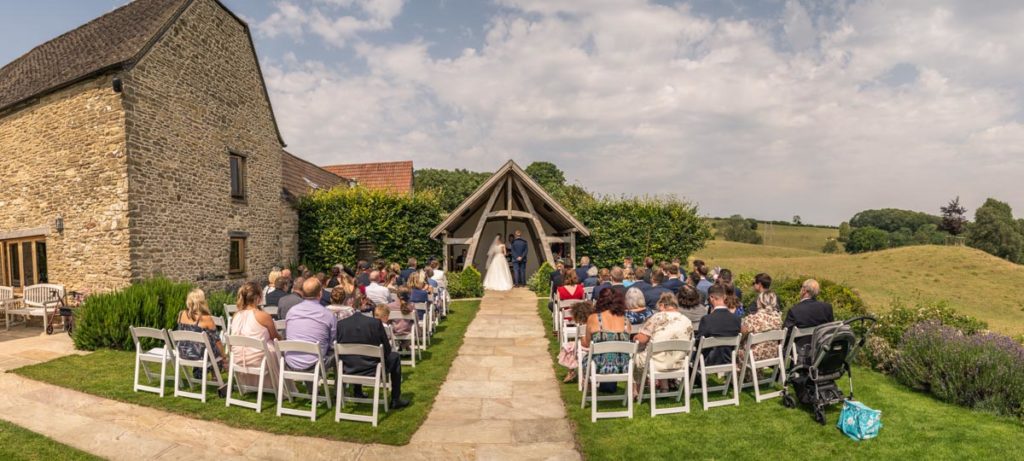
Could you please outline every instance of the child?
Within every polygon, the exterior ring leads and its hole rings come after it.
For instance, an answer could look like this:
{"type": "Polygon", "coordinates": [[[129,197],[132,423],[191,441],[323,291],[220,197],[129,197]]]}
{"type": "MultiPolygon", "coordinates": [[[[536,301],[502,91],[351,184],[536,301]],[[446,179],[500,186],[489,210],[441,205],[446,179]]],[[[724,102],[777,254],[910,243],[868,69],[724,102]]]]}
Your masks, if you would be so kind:
{"type": "MultiPolygon", "coordinates": [[[[588,352],[580,343],[578,351],[576,342],[563,345],[559,357],[559,363],[569,369],[569,371],[563,381],[567,383],[576,378],[578,364],[577,357],[581,355],[584,356],[588,352]]],[[[573,320],[576,325],[585,325],[589,317],[594,311],[594,306],[593,302],[586,301],[573,304],[570,309],[572,314],[573,320]]]]}
{"type": "Polygon", "coordinates": [[[391,310],[387,304],[377,304],[373,310],[374,318],[382,322],[382,324],[387,325],[389,320],[391,310]]]}

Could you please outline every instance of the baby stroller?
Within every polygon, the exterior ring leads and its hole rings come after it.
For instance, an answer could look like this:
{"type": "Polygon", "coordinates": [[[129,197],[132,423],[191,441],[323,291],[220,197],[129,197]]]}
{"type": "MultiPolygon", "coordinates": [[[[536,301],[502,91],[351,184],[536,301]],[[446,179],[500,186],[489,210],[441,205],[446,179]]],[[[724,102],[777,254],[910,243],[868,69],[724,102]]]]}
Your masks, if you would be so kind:
{"type": "Polygon", "coordinates": [[[867,333],[864,322],[874,323],[876,319],[869,316],[863,316],[844,321],[833,322],[819,326],[814,330],[810,344],[804,345],[799,352],[797,361],[788,372],[787,384],[792,384],[795,390],[796,398],[789,392],[788,387],[782,390],[782,402],[786,407],[793,408],[797,406],[797,398],[801,404],[813,406],[814,418],[819,424],[825,425],[825,409],[829,406],[853,399],[853,383],[851,369],[851,363],[858,349],[865,344],[867,333]],[[845,372],[849,377],[850,395],[845,397],[836,382],[845,372]],[[851,325],[858,322],[862,325],[860,337],[851,325]]]}

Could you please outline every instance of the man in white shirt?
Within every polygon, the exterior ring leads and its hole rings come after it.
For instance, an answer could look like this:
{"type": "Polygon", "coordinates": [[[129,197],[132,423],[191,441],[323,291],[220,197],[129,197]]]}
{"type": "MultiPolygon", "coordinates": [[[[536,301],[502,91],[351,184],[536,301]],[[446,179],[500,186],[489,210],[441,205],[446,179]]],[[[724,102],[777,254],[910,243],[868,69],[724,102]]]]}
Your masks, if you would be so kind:
{"type": "Polygon", "coordinates": [[[369,276],[370,283],[365,287],[365,296],[376,305],[381,304],[388,304],[394,301],[394,296],[389,289],[379,284],[381,275],[379,271],[372,271],[369,276]]]}

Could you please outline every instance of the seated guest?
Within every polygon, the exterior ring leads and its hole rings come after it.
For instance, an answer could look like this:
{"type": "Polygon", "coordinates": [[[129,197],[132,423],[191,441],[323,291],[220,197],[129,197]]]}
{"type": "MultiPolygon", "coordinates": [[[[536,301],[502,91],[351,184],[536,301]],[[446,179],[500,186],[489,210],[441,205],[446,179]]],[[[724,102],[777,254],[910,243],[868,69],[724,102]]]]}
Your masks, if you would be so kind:
{"type": "MultiPolygon", "coordinates": [[[[229,335],[242,336],[262,341],[268,351],[266,373],[264,380],[264,389],[272,392],[276,391],[277,383],[275,379],[279,367],[274,339],[282,339],[275,328],[273,317],[259,309],[260,299],[260,289],[254,282],[246,282],[239,288],[236,303],[238,311],[232,316],[229,331],[229,335]]],[[[252,368],[258,368],[264,356],[262,351],[254,348],[235,346],[230,346],[232,359],[236,365],[252,368]]],[[[241,384],[254,387],[258,385],[259,376],[249,375],[243,375],[238,379],[241,384]]]]}
{"type": "Polygon", "coordinates": [[[380,321],[382,325],[388,325],[391,310],[389,305],[384,305],[383,304],[375,306],[373,313],[373,317],[379,321],[380,321]]]}
{"type": "MultiPolygon", "coordinates": [[[[220,335],[209,310],[204,291],[197,288],[188,293],[186,301],[186,309],[178,313],[175,330],[205,333],[208,341],[212,348],[213,355],[216,362],[214,366],[220,367],[223,360],[224,349],[220,339],[220,335]]],[[[202,360],[206,348],[204,344],[187,341],[181,341],[177,343],[179,355],[183,358],[189,360],[202,360]]],[[[201,369],[193,368],[194,377],[201,378],[201,369]]]]}
{"type": "Polygon", "coordinates": [[[650,277],[652,277],[655,269],[655,260],[651,256],[645,257],[643,265],[645,270],[643,277],[642,278],[640,273],[637,274],[638,277],[648,283],[652,283],[650,277]]]}
{"type": "Polygon", "coordinates": [[[695,269],[698,274],[699,280],[696,286],[697,290],[702,294],[702,299],[707,305],[708,292],[709,288],[715,283],[709,278],[709,267],[703,264],[697,266],[695,263],[695,269]]]}
{"type": "MultiPolygon", "coordinates": [[[[647,347],[648,343],[675,340],[692,340],[694,331],[693,326],[689,319],[679,311],[679,307],[675,295],[668,293],[663,293],[657,302],[658,312],[645,321],[635,338],[640,352],[635,363],[634,379],[638,386],[640,378],[647,371],[645,367],[651,348],[647,347]]],[[[681,369],[688,357],[680,352],[661,352],[651,357],[651,366],[658,371],[671,371],[681,369]]],[[[668,390],[668,382],[664,380],[657,383],[662,392],[668,390]]]]}
{"type": "MultiPolygon", "coordinates": [[[[424,280],[425,273],[419,272],[411,274],[408,285],[409,289],[409,295],[408,302],[414,305],[422,303],[427,303],[429,299],[428,285],[424,280]]],[[[422,310],[417,309],[417,319],[422,321],[426,313],[426,309],[422,310]]]]}
{"type": "Polygon", "coordinates": [[[563,277],[563,284],[557,288],[558,297],[560,301],[573,300],[584,300],[585,294],[584,287],[578,283],[576,272],[572,270],[565,270],[563,277]]]}
{"type": "Polygon", "coordinates": [[[702,303],[701,296],[694,286],[685,285],[677,291],[677,298],[680,308],[680,312],[690,320],[695,330],[698,329],[702,319],[707,315],[708,311],[707,307],[702,303]]]}
{"type": "Polygon", "coordinates": [[[630,288],[636,281],[636,277],[634,269],[630,268],[623,268],[623,286],[626,288],[630,288]]]}
{"type": "MultiPolygon", "coordinates": [[[[321,305],[319,301],[322,289],[320,281],[314,277],[305,281],[302,288],[305,296],[303,301],[289,309],[285,318],[286,322],[285,336],[287,340],[302,341],[319,344],[321,357],[325,359],[333,354],[333,339],[336,335],[337,319],[330,310],[321,305]]],[[[285,363],[290,369],[301,371],[312,369],[318,358],[313,354],[297,352],[287,352],[285,356],[285,363]]]]}
{"type": "Polygon", "coordinates": [[[650,280],[649,275],[646,268],[640,267],[635,270],[635,281],[630,286],[630,288],[636,288],[643,292],[644,292],[651,288],[650,280]]]}
{"type": "Polygon", "coordinates": [[[644,291],[644,295],[647,308],[653,313],[656,309],[656,305],[662,294],[669,293],[674,295],[674,291],[662,286],[666,279],[664,272],[657,270],[651,278],[652,282],[652,287],[644,291]]]}
{"type": "Polygon", "coordinates": [[[551,273],[550,277],[553,289],[557,289],[559,287],[563,285],[563,278],[565,267],[564,263],[560,259],[556,264],[555,270],[551,273]]]}
{"type": "MultiPolygon", "coordinates": [[[[606,288],[610,288],[612,286],[611,273],[608,269],[601,269],[598,276],[600,283],[594,287],[592,294],[592,299],[596,299],[599,295],[600,291],[606,288]]],[[[621,279],[619,284],[621,287],[621,279]]],[[[620,270],[620,276],[621,274],[621,268],[620,270]]]]}
{"type": "Polygon", "coordinates": [[[423,279],[427,284],[429,288],[429,293],[434,293],[438,287],[438,281],[435,277],[435,271],[429,267],[423,271],[423,279]]]}
{"type": "MultiPolygon", "coordinates": [[[[753,283],[753,290],[759,295],[763,293],[774,293],[771,289],[772,281],[772,277],[765,273],[760,273],[755,276],[753,283]]],[[[758,307],[756,301],[755,304],[747,308],[747,315],[755,313],[758,307]]],[[[776,295],[776,307],[780,312],[784,309],[781,302],[776,295]]]]}
{"type": "MultiPolygon", "coordinates": [[[[744,344],[750,334],[761,333],[781,329],[783,324],[781,311],[778,306],[778,298],[774,292],[763,292],[758,295],[755,302],[757,307],[754,313],[743,316],[741,323],[744,344]]],[[[752,351],[755,361],[764,360],[778,356],[778,342],[773,341],[758,344],[753,346],[752,351]]],[[[738,366],[741,371],[746,360],[745,355],[741,354],[738,366]]]]}
{"type": "Polygon", "coordinates": [[[694,271],[689,273],[689,275],[686,281],[686,285],[696,288],[699,283],[701,278],[698,272],[694,271]]]}
{"type": "Polygon", "coordinates": [[[724,282],[721,278],[714,284],[716,285],[724,287],[726,291],[726,305],[730,311],[739,318],[742,318],[745,314],[741,301],[736,295],[736,289],[730,282],[724,282]]]}
{"type": "Polygon", "coordinates": [[[692,277],[695,273],[698,281],[704,276],[700,272],[700,268],[705,266],[707,264],[702,260],[696,259],[692,262],[694,270],[690,274],[692,277]]]}
{"type": "Polygon", "coordinates": [[[362,291],[366,291],[363,289],[370,284],[370,266],[368,262],[362,259],[357,266],[356,284],[362,291]]]}
{"type": "Polygon", "coordinates": [[[382,275],[380,271],[375,270],[369,273],[369,284],[366,286],[365,291],[366,296],[374,305],[379,304],[388,304],[394,300],[392,293],[388,288],[380,284],[382,275]]]}
{"type": "Polygon", "coordinates": [[[325,287],[332,289],[336,286],[340,284],[343,276],[343,267],[340,263],[331,268],[331,272],[329,280],[326,282],[325,287]]]}
{"type": "Polygon", "coordinates": [[[576,275],[578,281],[586,281],[588,272],[591,266],[590,262],[590,258],[587,256],[582,256],[580,259],[580,265],[575,269],[576,275]]]}
{"type": "Polygon", "coordinates": [[[646,304],[644,292],[635,287],[632,287],[627,290],[624,298],[625,306],[625,315],[630,324],[639,326],[645,322],[654,312],[648,308],[646,304]]]}
{"type": "Polygon", "coordinates": [[[285,268],[280,271],[281,273],[280,277],[285,277],[288,281],[288,285],[285,290],[285,294],[291,293],[292,289],[292,282],[293,280],[291,270],[287,268],[285,268]]]}
{"type": "Polygon", "coordinates": [[[730,269],[724,268],[719,271],[718,282],[726,283],[733,287],[735,297],[740,300],[742,300],[742,290],[734,285],[733,280],[733,275],[730,269]]]}
{"type": "Polygon", "coordinates": [[[352,301],[352,296],[353,286],[338,285],[330,293],[330,303],[327,307],[335,316],[339,320],[346,318],[356,313],[355,308],[351,305],[352,301]]]}
{"type": "Polygon", "coordinates": [[[584,287],[595,287],[599,284],[600,280],[598,276],[599,274],[597,267],[593,266],[589,266],[591,267],[587,270],[586,277],[583,282],[584,287]]]}
{"type": "MultiPolygon", "coordinates": [[[[392,350],[385,328],[379,320],[362,315],[354,315],[338,322],[336,327],[338,344],[362,344],[383,347],[385,372],[388,373],[391,386],[391,396],[390,409],[394,410],[406,407],[411,402],[401,398],[401,388],[402,382],[401,361],[399,353],[392,350]]],[[[362,356],[340,355],[345,374],[367,376],[374,376],[379,359],[362,356]]],[[[362,386],[356,384],[354,391],[356,395],[363,395],[362,386]]]]}
{"type": "Polygon", "coordinates": [[[288,310],[295,305],[303,301],[304,294],[302,290],[306,278],[300,277],[292,284],[292,292],[282,297],[278,301],[278,310],[277,319],[285,319],[288,310]]]}
{"type": "MultiPolygon", "coordinates": [[[[412,313],[414,309],[409,299],[411,290],[407,287],[401,287],[398,294],[398,299],[394,302],[388,305],[391,312],[398,311],[403,315],[408,315],[412,313]]],[[[392,329],[394,335],[404,336],[411,333],[415,323],[413,320],[401,319],[395,319],[388,322],[392,329]]],[[[398,346],[404,349],[408,347],[408,341],[402,341],[398,346]]]]}
{"type": "Polygon", "coordinates": [[[276,289],[276,283],[277,279],[281,276],[281,270],[272,270],[268,276],[268,283],[264,288],[262,294],[262,299],[266,300],[269,294],[276,289]]]}
{"type": "MultiPolygon", "coordinates": [[[[727,290],[724,285],[714,285],[709,288],[708,299],[712,307],[711,312],[701,320],[695,340],[706,337],[730,337],[739,335],[741,330],[741,320],[726,306],[727,290]]],[[[730,363],[733,346],[720,346],[704,352],[705,364],[714,365],[730,363]]]]}
{"type": "Polygon", "coordinates": [[[276,278],[274,284],[274,289],[269,292],[264,299],[265,305],[270,306],[279,306],[280,300],[289,294],[288,287],[291,281],[288,277],[282,275],[276,278]]]}
{"type": "Polygon", "coordinates": [[[674,293],[678,291],[679,288],[686,283],[681,279],[680,268],[677,264],[670,264],[667,269],[667,279],[660,285],[674,293]]]}
{"type": "Polygon", "coordinates": [[[623,259],[623,269],[626,270],[635,270],[634,261],[633,263],[633,258],[628,256],[623,259]]]}
{"type": "Polygon", "coordinates": [[[455,270],[460,271],[464,270],[466,260],[467,250],[462,250],[461,254],[456,258],[455,263],[455,270]]]}
{"type": "MultiPolygon", "coordinates": [[[[630,325],[625,316],[625,299],[621,294],[613,290],[603,290],[600,298],[596,301],[594,313],[588,317],[586,325],[586,334],[580,339],[582,347],[590,349],[592,343],[597,343],[609,341],[630,341],[630,325]]],[[[628,365],[629,355],[619,353],[595,354],[593,359],[597,373],[606,374],[622,373],[628,365]]],[[[616,388],[616,383],[601,383],[598,390],[602,392],[614,392],[616,388]]]]}
{"type": "Polygon", "coordinates": [[[434,260],[429,264],[432,274],[430,278],[437,282],[444,281],[445,279],[445,272],[440,267],[440,261],[434,260]]]}
{"type": "MultiPolygon", "coordinates": [[[[789,331],[791,327],[805,328],[814,327],[835,321],[831,304],[819,301],[816,298],[820,291],[820,286],[816,280],[808,279],[802,285],[800,293],[800,301],[789,310],[786,316],[783,328],[789,331]]],[[[810,343],[811,336],[796,339],[797,350],[810,343]]]]}

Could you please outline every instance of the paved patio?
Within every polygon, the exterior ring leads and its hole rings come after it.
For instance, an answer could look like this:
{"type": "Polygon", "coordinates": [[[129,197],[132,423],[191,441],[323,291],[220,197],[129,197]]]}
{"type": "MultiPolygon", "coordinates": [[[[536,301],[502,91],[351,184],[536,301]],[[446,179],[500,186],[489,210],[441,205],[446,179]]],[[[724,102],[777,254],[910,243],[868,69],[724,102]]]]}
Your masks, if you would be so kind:
{"type": "MultiPolygon", "coordinates": [[[[185,456],[194,460],[267,459],[301,459],[306,460],[349,459],[379,460],[383,459],[580,460],[566,415],[547,348],[546,332],[536,312],[536,297],[526,289],[509,292],[488,292],[428,417],[408,446],[401,447],[347,443],[313,438],[275,435],[169,414],[158,410],[109,400],[3,373],[0,377],[0,418],[105,458],[118,460],[173,459],[185,456]]],[[[6,370],[74,353],[67,334],[21,336],[16,326],[8,341],[0,331],[0,368],[6,370]]],[[[125,379],[131,381],[131,370],[126,370],[125,379]]]]}

